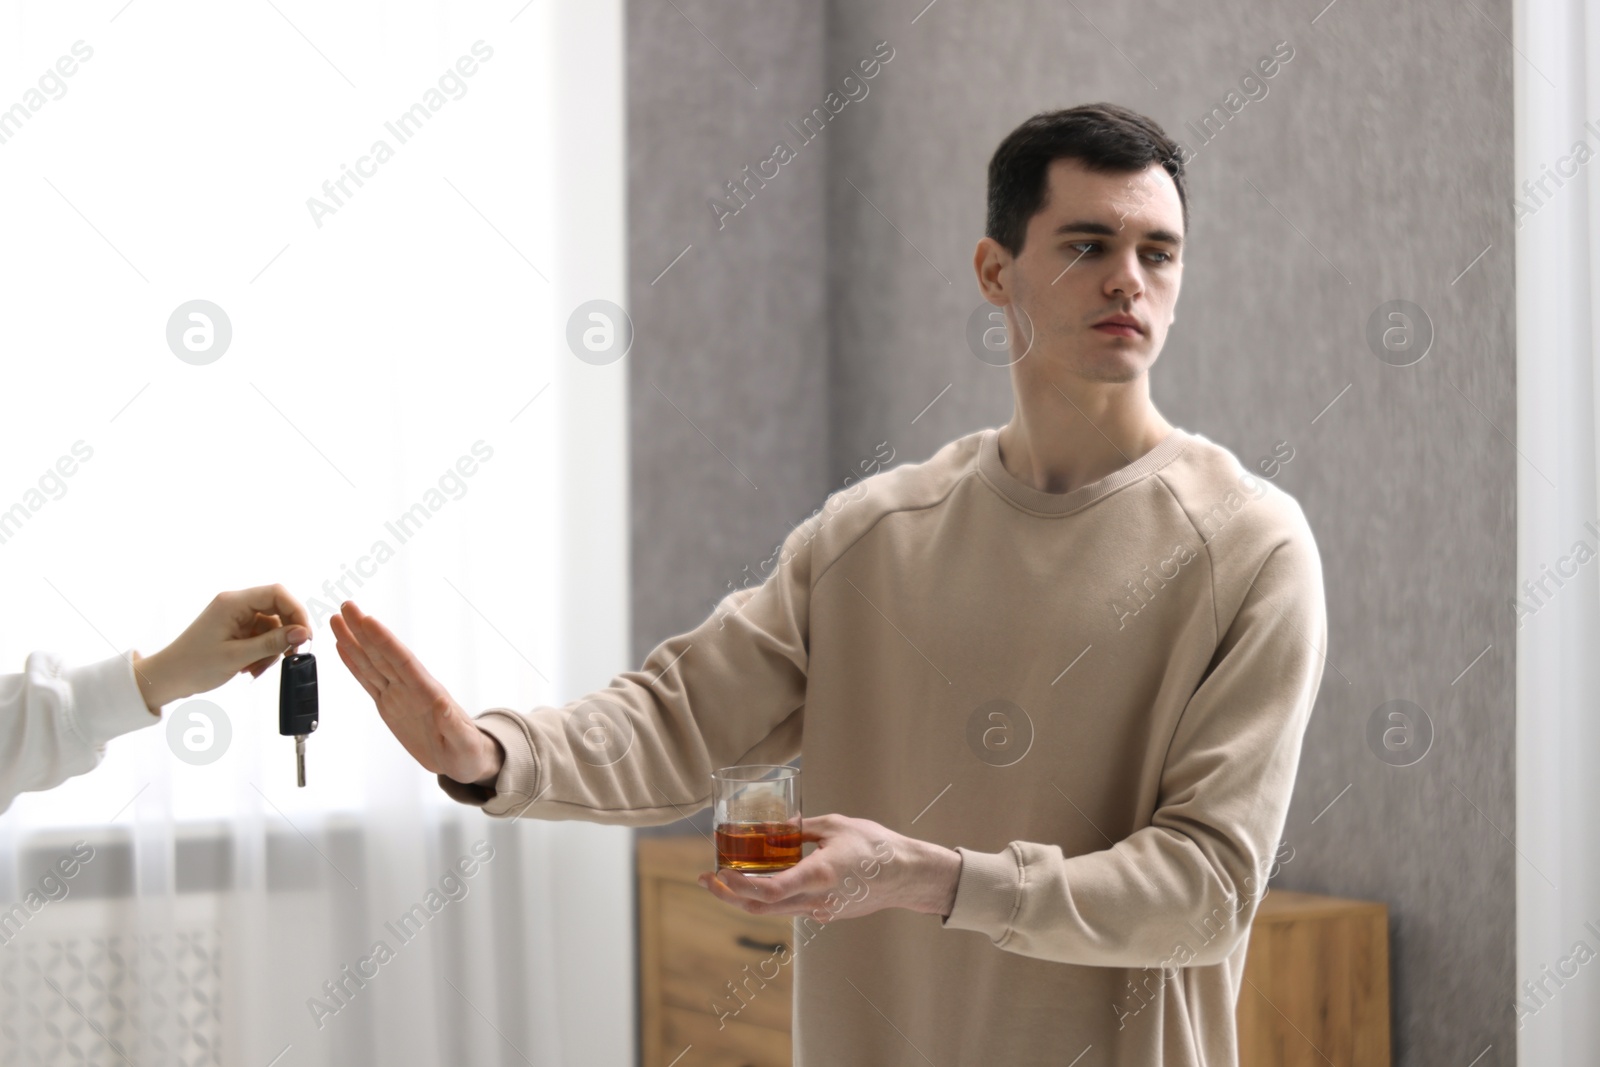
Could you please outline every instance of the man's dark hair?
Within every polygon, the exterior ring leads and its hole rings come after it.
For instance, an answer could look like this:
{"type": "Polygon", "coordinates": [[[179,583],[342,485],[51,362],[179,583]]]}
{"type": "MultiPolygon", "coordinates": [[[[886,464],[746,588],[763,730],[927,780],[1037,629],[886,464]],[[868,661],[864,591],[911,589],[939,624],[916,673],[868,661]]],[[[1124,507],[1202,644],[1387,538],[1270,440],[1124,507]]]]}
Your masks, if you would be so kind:
{"type": "Polygon", "coordinates": [[[1096,173],[1138,173],[1157,163],[1172,177],[1181,203],[1185,233],[1189,222],[1184,169],[1177,144],[1151,119],[1119,105],[1104,102],[1036,114],[1012,131],[999,145],[989,163],[986,234],[1015,256],[1021,253],[1029,220],[1043,207],[1048,193],[1048,166],[1056,159],[1072,157],[1096,173]]]}

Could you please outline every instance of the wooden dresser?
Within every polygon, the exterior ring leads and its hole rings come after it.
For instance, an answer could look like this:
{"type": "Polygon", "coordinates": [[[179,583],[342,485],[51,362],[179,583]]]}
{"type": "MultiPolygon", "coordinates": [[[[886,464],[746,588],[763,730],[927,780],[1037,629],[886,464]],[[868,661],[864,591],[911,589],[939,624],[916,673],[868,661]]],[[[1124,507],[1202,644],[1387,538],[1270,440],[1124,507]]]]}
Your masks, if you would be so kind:
{"type": "Polygon", "coordinates": [[[638,838],[637,856],[639,920],[640,1023],[643,1067],[790,1067],[792,1058],[790,1032],[793,967],[762,965],[794,936],[790,917],[754,916],[719,900],[695,882],[698,875],[714,869],[713,845],[698,834],[685,837],[638,838]],[[737,1018],[722,1018],[712,1010],[715,1002],[739,1009],[737,1018]],[[728,987],[729,982],[742,982],[742,1002],[728,987]],[[693,1048],[678,1060],[687,1045],[693,1048]]]}
{"type": "MultiPolygon", "coordinates": [[[[639,911],[640,1018],[643,1067],[791,1067],[792,967],[770,962],[794,934],[789,917],[752,916],[719,901],[695,882],[697,875],[712,870],[712,846],[701,836],[639,838],[637,854],[639,911]],[[739,1009],[736,1017],[718,1018],[715,1003],[739,1009]],[[740,981],[742,1000],[729,988],[740,981]]],[[[1237,1015],[1241,1067],[1390,1067],[1387,908],[1382,904],[1272,889],[1260,905],[1254,921],[1237,1015]]]]}
{"type": "Polygon", "coordinates": [[[1388,913],[1384,903],[1272,889],[1262,901],[1254,918],[1236,1017],[1242,1067],[1391,1067],[1388,913]]]}

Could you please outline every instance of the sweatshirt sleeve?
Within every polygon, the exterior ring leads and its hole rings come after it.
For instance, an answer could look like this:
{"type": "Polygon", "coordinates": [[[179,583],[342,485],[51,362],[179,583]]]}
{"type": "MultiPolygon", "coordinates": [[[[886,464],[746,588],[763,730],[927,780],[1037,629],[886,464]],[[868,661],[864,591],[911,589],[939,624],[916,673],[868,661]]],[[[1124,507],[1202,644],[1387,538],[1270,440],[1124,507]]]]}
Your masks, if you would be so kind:
{"type": "Polygon", "coordinates": [[[103,756],[105,744],[114,737],[162,721],[147,707],[135,681],[131,651],[90,665],[68,668],[57,654],[41,651],[29,654],[22,674],[0,675],[0,813],[9,808],[17,793],[47,789],[95,767],[103,756]]]}
{"type": "Polygon", "coordinates": [[[661,642],[647,656],[642,669],[619,674],[609,686],[561,706],[519,711],[495,707],[474,720],[503,745],[506,760],[493,786],[473,786],[439,776],[440,787],[455,800],[481,806],[488,815],[640,826],[670,823],[705,808],[711,801],[711,772],[720,767],[742,763],[788,763],[799,754],[809,655],[808,615],[812,568],[812,541],[818,517],[814,515],[791,531],[776,554],[777,566],[762,583],[728,593],[704,623],[661,642]]]}
{"type": "Polygon", "coordinates": [[[1113,967],[1177,967],[1215,964],[1227,958],[1248,934],[1285,821],[1304,735],[1323,672],[1327,632],[1321,564],[1307,527],[1302,534],[1274,546],[1245,592],[1204,677],[1181,714],[1161,775],[1158,803],[1150,824],[1102,851],[1066,857],[1058,845],[1014,840],[998,854],[958,848],[964,861],[953,906],[942,927],[983,932],[1001,949],[1040,959],[1081,965],[1113,967]]]}

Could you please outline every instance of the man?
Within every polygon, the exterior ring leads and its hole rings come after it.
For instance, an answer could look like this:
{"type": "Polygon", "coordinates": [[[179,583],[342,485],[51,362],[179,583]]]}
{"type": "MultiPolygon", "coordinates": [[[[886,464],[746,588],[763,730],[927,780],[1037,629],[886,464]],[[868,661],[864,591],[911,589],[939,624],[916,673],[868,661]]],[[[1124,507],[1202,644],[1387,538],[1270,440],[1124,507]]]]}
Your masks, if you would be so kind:
{"type": "Polygon", "coordinates": [[[398,738],[451,795],[493,814],[642,825],[669,822],[708,804],[711,771],[727,764],[788,762],[804,751],[805,836],[818,844],[794,869],[768,878],[702,875],[707,890],[752,914],[794,915],[795,1059],[805,1067],[935,1062],[941,1064],[1223,1065],[1237,1062],[1234,1017],[1249,930],[1283,828],[1304,731],[1322,675],[1326,628],[1320,556],[1302,511],[1288,495],[1246,474],[1228,450],[1167,423],[1150,402],[1148,376],[1176,314],[1187,210],[1179,150],[1150,119],[1105,103],[1034,116],[1006,138],[990,161],[988,226],[973,259],[981,294],[1006,316],[1016,412],[1005,426],[961,436],[923,463],[892,468],[833,498],[785,539],[779,569],[760,586],[736,591],[697,629],[661,642],[639,670],[564,708],[495,709],[471,720],[382,625],[347,603],[334,622],[339,651],[398,738]],[[572,718],[601,723],[616,708],[634,732],[626,757],[595,760],[572,718]]]}

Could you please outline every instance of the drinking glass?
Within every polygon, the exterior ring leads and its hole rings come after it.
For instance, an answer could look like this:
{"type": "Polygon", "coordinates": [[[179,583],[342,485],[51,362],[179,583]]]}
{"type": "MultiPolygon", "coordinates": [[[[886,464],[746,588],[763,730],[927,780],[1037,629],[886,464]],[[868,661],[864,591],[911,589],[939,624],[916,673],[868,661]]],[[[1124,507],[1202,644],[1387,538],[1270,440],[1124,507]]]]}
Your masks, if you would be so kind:
{"type": "Polygon", "coordinates": [[[759,877],[771,876],[796,865],[802,856],[799,770],[791,766],[754,764],[723,767],[712,774],[717,872],[726,868],[759,877]]]}

